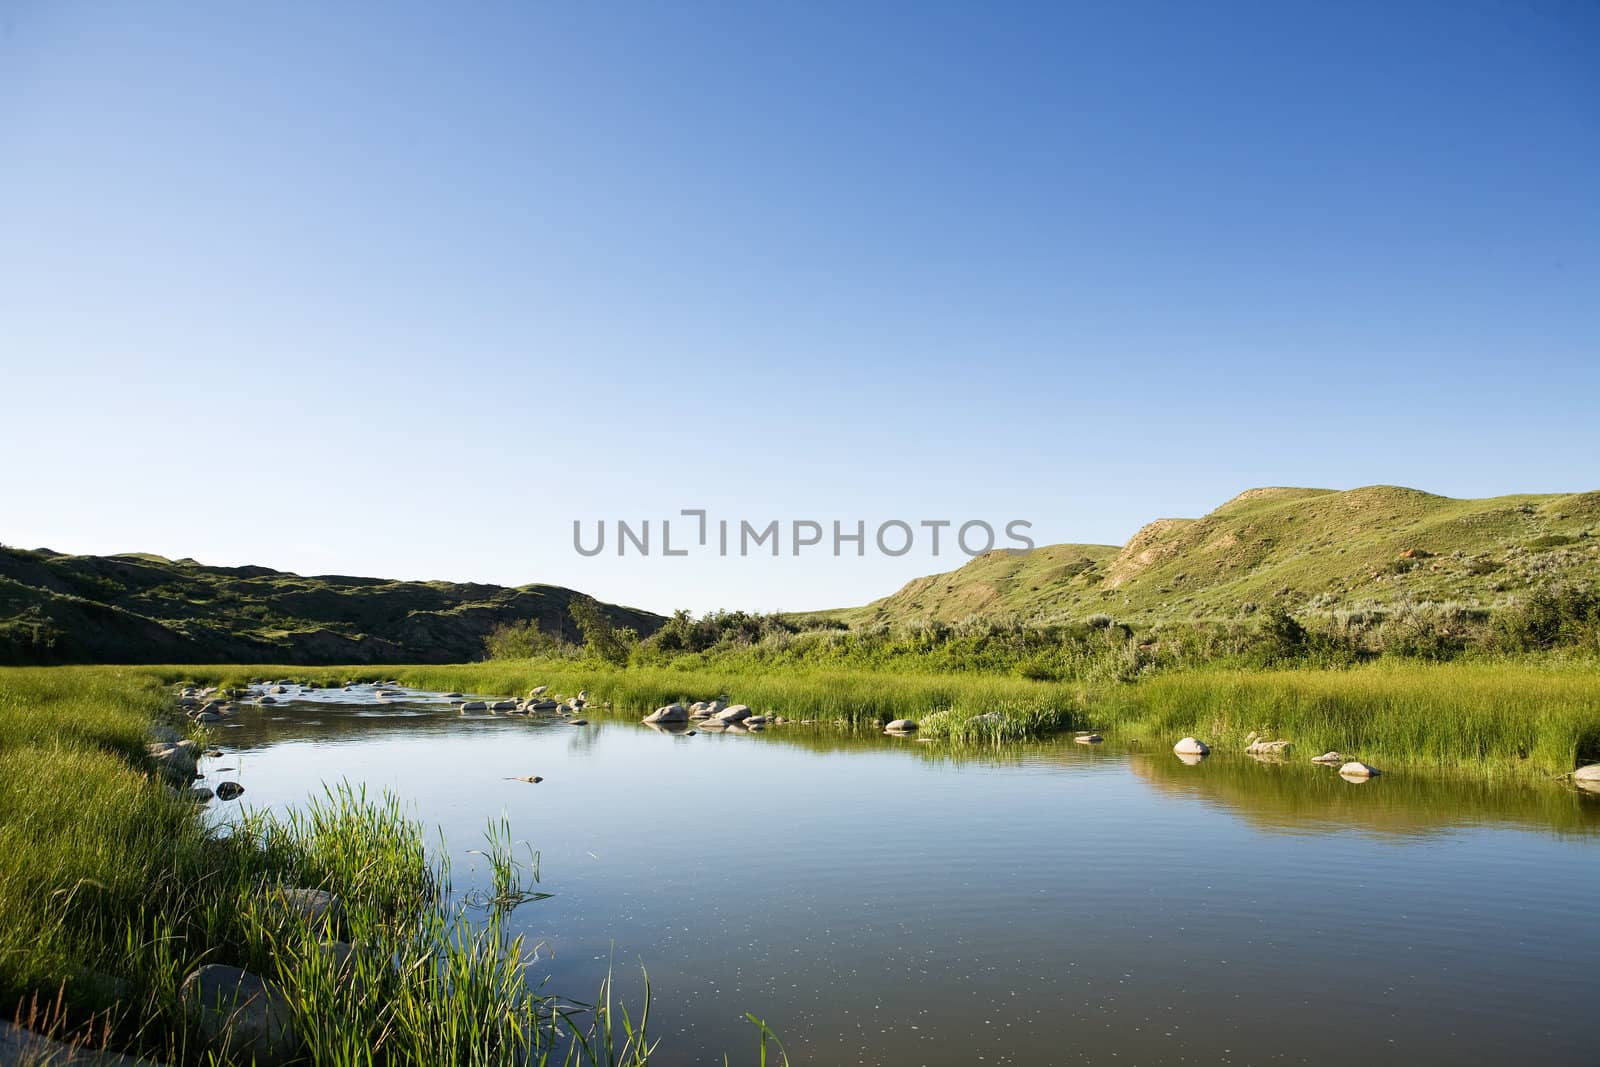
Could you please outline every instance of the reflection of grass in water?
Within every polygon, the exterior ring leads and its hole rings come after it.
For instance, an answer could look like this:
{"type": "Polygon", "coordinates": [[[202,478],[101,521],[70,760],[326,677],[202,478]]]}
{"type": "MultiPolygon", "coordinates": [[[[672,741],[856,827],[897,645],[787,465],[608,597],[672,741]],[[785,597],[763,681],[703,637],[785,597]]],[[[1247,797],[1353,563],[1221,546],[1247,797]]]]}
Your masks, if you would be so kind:
{"type": "Polygon", "coordinates": [[[1600,798],[1585,797],[1574,789],[1543,782],[1499,783],[1480,778],[1393,774],[1363,783],[1346,782],[1331,768],[1317,767],[1305,759],[1267,764],[1238,754],[1213,755],[1196,766],[1185,765],[1165,750],[1130,758],[1133,771],[1158,789],[1221,805],[1267,830],[1312,831],[1350,828],[1385,834],[1423,834],[1479,824],[1505,823],[1586,836],[1600,834],[1600,798]]]}

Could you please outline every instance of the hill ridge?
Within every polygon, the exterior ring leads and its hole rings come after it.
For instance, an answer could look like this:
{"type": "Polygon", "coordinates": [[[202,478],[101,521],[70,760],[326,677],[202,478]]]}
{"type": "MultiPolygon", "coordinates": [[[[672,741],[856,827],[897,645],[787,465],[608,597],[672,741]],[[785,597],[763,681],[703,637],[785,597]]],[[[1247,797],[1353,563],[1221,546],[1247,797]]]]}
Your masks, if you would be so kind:
{"type": "MultiPolygon", "coordinates": [[[[338,575],[305,575],[258,566],[223,567],[139,552],[99,556],[0,547],[0,662],[278,662],[290,664],[457,662],[481,657],[485,637],[499,626],[531,620],[547,631],[575,638],[568,608],[580,592],[560,586],[535,584],[512,587],[483,583],[402,580],[338,575]]],[[[659,614],[603,603],[600,608],[614,624],[651,634],[665,621],[659,614]]]]}
{"type": "Polygon", "coordinates": [[[1370,485],[1344,490],[1273,486],[1245,490],[1199,518],[1161,518],[1145,524],[1122,546],[1048,545],[1026,555],[999,559],[995,553],[975,558],[958,569],[912,580],[896,592],[860,607],[821,613],[845,621],[903,623],[919,619],[956,621],[969,615],[1011,614],[1041,621],[1071,621],[1106,612],[1123,621],[1150,623],[1179,619],[1230,617],[1268,605],[1292,611],[1350,610],[1408,600],[1451,601],[1490,608],[1540,584],[1567,579],[1600,580],[1600,491],[1456,499],[1397,485],[1370,485]],[[1081,564],[1066,572],[1061,566],[1071,559],[1081,564]]]}

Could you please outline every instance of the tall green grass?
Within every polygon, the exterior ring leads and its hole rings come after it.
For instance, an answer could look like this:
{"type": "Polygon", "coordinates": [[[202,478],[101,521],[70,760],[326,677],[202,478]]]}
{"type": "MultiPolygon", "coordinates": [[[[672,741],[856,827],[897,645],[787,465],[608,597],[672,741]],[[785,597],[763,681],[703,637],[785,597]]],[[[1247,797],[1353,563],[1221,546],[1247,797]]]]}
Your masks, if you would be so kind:
{"type": "Polygon", "coordinates": [[[797,719],[810,718],[870,726],[898,717],[920,721],[925,737],[972,743],[1025,740],[1059,730],[1091,727],[1175,740],[1188,733],[1240,748],[1251,729],[1292,740],[1303,749],[1331,750],[1399,765],[1498,775],[1560,775],[1587,760],[1600,759],[1600,676],[1583,661],[1432,663],[1393,660],[1344,669],[1198,670],[1147,675],[1135,683],[1086,689],[1074,685],[978,674],[934,675],[856,671],[791,672],[598,666],[569,660],[533,661],[393,669],[403,681],[425,687],[510,695],[540,683],[569,694],[582,689],[623,709],[645,709],[669,702],[722,697],[797,719]]]}
{"type": "Polygon", "coordinates": [[[289,1001],[308,1064],[338,1065],[646,1064],[655,1046],[645,1034],[649,992],[637,1019],[611,1001],[610,982],[586,1011],[530,985],[520,938],[509,933],[512,909],[537,898],[535,869],[511,855],[509,826],[492,827],[484,849],[494,873],[494,891],[481,900],[452,893],[448,866],[424,847],[424,828],[395,801],[337,786],[289,816],[252,815],[221,831],[201,820],[198,806],[144,770],[144,734],[172,703],[166,683],[194,670],[159,668],[0,668],[0,1013],[47,1025],[65,1041],[132,1051],[174,1064],[229,1064],[237,1057],[199,1043],[178,1001],[183,978],[204,963],[236,964],[279,983],[289,1001]],[[277,893],[283,887],[327,889],[341,896],[346,914],[339,929],[316,929],[282,905],[277,893]]]}
{"type": "Polygon", "coordinates": [[[1244,746],[1244,736],[1251,730],[1294,741],[1306,756],[1330,749],[1377,764],[1497,776],[1561,776],[1583,762],[1600,760],[1600,676],[1583,667],[1502,663],[1443,664],[1383,663],[1348,670],[1202,671],[1155,676],[1109,694],[1101,703],[1106,724],[1162,738],[1193,734],[1215,744],[1244,746]]]}
{"type": "Polygon", "coordinates": [[[791,671],[755,671],[601,666],[582,661],[552,660],[517,663],[502,661],[444,667],[395,668],[399,680],[424,688],[511,695],[541,684],[569,695],[583,690],[622,709],[645,710],[669,703],[722,698],[793,719],[813,719],[854,726],[874,726],[899,718],[919,721],[928,736],[965,740],[1019,740],[1075,725],[1085,714],[1086,692],[1079,686],[984,674],[932,675],[839,670],[791,671]]]}

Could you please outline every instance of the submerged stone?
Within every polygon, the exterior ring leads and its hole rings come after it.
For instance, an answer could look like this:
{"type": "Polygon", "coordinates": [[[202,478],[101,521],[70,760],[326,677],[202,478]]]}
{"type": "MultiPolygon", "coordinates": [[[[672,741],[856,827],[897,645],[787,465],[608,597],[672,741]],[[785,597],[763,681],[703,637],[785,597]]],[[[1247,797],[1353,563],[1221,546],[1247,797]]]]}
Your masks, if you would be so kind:
{"type": "Polygon", "coordinates": [[[225,1062],[253,1062],[259,1067],[273,1067],[290,1062],[295,1056],[298,1044],[292,1025],[292,1012],[286,997],[276,985],[239,968],[218,964],[207,964],[189,975],[180,989],[180,1003],[201,1037],[225,1062]]]}

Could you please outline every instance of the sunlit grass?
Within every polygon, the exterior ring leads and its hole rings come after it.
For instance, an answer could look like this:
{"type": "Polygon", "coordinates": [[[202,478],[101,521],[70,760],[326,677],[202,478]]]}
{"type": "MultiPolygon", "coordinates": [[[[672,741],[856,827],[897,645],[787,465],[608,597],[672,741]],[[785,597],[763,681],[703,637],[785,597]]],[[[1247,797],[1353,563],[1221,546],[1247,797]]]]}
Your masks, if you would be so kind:
{"type": "Polygon", "coordinates": [[[645,1034],[650,986],[636,1018],[613,1002],[609,979],[593,1006],[579,1011],[531,984],[523,940],[509,931],[508,917],[517,906],[537,900],[537,857],[516,858],[509,823],[492,824],[483,853],[491,868],[493,890],[480,899],[452,893],[448,864],[424,847],[424,828],[395,800],[336,785],[288,815],[246,814],[222,831],[203,822],[196,805],[143,769],[144,733],[172,702],[164,684],[187,668],[0,668],[0,1003],[66,1040],[133,1051],[171,1064],[214,1063],[218,1050],[199,1047],[184,1017],[177,993],[185,976],[206,962],[235,964],[278,983],[289,1001],[307,1063],[332,1065],[409,1064],[644,1064],[655,1047],[645,1034]],[[342,898],[344,916],[338,929],[314,928],[275,900],[281,887],[327,889],[342,898]]]}
{"type": "Polygon", "coordinates": [[[1307,756],[1326,749],[1386,764],[1495,775],[1561,775],[1580,763],[1600,759],[1600,677],[1585,667],[1504,663],[1440,664],[1384,663],[1349,670],[1199,671],[1154,676],[1115,692],[1103,702],[1105,723],[1163,737],[1192,733],[1214,743],[1244,745],[1244,736],[1252,730],[1294,741],[1307,756]]]}

